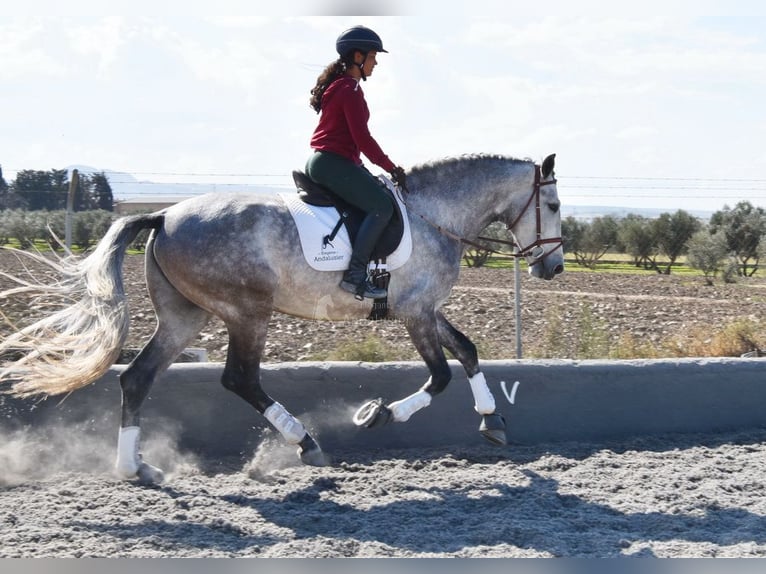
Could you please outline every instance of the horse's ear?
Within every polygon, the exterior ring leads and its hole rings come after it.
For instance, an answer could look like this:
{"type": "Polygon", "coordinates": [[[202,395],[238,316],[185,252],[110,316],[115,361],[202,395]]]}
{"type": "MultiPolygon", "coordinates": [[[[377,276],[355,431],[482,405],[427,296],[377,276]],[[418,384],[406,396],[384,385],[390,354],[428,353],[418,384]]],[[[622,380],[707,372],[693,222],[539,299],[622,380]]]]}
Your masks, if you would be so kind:
{"type": "Polygon", "coordinates": [[[547,156],[543,162],[541,170],[543,178],[546,178],[550,176],[554,169],[555,157],[556,154],[552,154],[547,156]]]}

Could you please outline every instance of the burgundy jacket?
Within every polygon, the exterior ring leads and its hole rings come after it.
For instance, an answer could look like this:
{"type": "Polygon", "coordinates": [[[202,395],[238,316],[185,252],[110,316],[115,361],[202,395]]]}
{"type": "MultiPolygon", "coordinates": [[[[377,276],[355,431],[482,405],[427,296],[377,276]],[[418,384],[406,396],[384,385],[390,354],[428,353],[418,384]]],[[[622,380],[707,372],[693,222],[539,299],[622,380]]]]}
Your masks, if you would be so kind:
{"type": "Polygon", "coordinates": [[[358,81],[348,76],[342,76],[334,81],[323,94],[320,120],[309,143],[314,150],[332,152],[348,159],[358,165],[362,164],[360,153],[364,154],[368,159],[390,173],[396,166],[383,151],[370,133],[367,125],[370,114],[361,86],[358,81]]]}

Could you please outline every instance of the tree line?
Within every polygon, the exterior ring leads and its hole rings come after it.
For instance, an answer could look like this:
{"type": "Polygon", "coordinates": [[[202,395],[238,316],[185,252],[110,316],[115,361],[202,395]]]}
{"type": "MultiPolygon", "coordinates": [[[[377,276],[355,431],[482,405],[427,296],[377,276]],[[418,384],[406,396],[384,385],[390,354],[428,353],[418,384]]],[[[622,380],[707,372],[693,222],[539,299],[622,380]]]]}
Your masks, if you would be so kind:
{"type": "MultiPolygon", "coordinates": [[[[30,211],[15,209],[0,210],[0,246],[8,244],[24,249],[30,248],[38,242],[56,249],[61,247],[60,243],[65,239],[65,226],[66,210],[49,211],[45,210],[30,211]]],[[[72,245],[84,250],[89,248],[99,241],[106,232],[116,216],[111,212],[100,210],[74,212],[72,223],[72,245]]]]}
{"type": "MultiPolygon", "coordinates": [[[[5,181],[0,165],[0,210],[53,211],[66,208],[70,184],[68,171],[55,169],[47,171],[35,170],[23,170],[18,172],[15,179],[10,184],[5,181]]],[[[112,212],[114,202],[113,193],[107,177],[103,172],[88,175],[79,174],[74,191],[73,211],[102,210],[112,212]]]]}
{"type": "MultiPolygon", "coordinates": [[[[766,261],[766,210],[754,206],[748,201],[741,201],[732,208],[728,206],[714,213],[706,223],[683,210],[663,213],[655,219],[633,214],[620,218],[609,214],[584,221],[570,216],[562,219],[562,234],[565,254],[584,267],[595,269],[607,253],[629,254],[635,266],[669,275],[682,256],[686,256],[687,264],[702,272],[709,284],[720,271],[726,281],[738,276],[752,276],[766,261]]],[[[477,267],[484,265],[492,256],[492,250],[472,249],[465,253],[464,259],[467,265],[477,267]]],[[[501,224],[494,224],[485,230],[484,236],[508,240],[508,235],[501,224]]]]}
{"type": "Polygon", "coordinates": [[[592,269],[607,252],[628,253],[636,266],[668,275],[679,258],[685,255],[690,266],[702,271],[709,283],[721,271],[727,280],[736,275],[749,277],[755,274],[761,262],[766,260],[766,210],[754,206],[748,201],[741,201],[733,208],[727,206],[713,214],[707,223],[682,210],[661,214],[657,219],[633,215],[620,219],[608,215],[595,218],[588,222],[569,217],[562,221],[562,233],[565,251],[573,256],[576,262],[592,269]]]}
{"type": "MultiPolygon", "coordinates": [[[[0,165],[0,245],[11,244],[27,249],[38,242],[46,243],[57,249],[65,234],[66,210],[70,185],[68,170],[23,170],[18,172],[15,179],[8,184],[5,179],[0,165]]],[[[113,220],[114,197],[108,178],[103,172],[88,174],[78,174],[75,183],[73,198],[72,239],[73,245],[82,249],[88,249],[103,237],[113,220]]]]}

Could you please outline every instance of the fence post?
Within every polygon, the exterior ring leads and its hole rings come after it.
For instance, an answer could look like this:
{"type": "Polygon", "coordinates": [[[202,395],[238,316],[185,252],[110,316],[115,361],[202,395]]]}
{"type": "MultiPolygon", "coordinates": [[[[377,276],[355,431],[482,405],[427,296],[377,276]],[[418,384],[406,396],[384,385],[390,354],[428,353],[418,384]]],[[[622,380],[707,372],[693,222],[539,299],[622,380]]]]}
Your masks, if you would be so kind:
{"type": "Polygon", "coordinates": [[[521,278],[519,256],[514,256],[514,288],[515,310],[515,328],[516,350],[516,359],[522,359],[522,336],[521,313],[521,278]]]}
{"type": "Polygon", "coordinates": [[[77,169],[73,169],[72,173],[72,177],[70,181],[67,199],[67,205],[65,217],[65,243],[67,251],[71,251],[72,233],[72,222],[74,207],[74,197],[79,181],[79,174],[77,169]]]}

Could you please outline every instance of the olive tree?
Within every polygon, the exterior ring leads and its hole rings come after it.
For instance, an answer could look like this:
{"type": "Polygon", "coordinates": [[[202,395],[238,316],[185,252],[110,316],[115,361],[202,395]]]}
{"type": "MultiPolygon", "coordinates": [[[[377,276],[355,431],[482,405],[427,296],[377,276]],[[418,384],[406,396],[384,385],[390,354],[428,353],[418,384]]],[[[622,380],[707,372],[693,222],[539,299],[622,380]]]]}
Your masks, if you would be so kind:
{"type": "Polygon", "coordinates": [[[73,230],[73,242],[79,247],[84,250],[89,248],[103,237],[111,224],[113,217],[112,213],[104,210],[91,210],[77,213],[74,221],[73,230]]]}
{"type": "Polygon", "coordinates": [[[657,242],[652,227],[652,220],[639,215],[629,214],[620,222],[618,232],[618,238],[623,245],[627,253],[633,257],[633,262],[636,267],[642,267],[645,269],[656,269],[657,242]]]}
{"type": "Polygon", "coordinates": [[[701,271],[708,285],[712,285],[714,279],[718,272],[723,269],[728,253],[725,237],[721,234],[712,234],[708,228],[695,232],[689,240],[687,245],[688,249],[687,257],[690,266],[701,271]]]}
{"type": "Polygon", "coordinates": [[[663,212],[653,223],[653,227],[659,251],[667,257],[669,261],[663,270],[658,264],[655,268],[658,273],[669,275],[673,265],[679,257],[685,253],[688,242],[694,233],[700,229],[701,225],[699,220],[684,210],[679,210],[672,214],[663,212]]]}
{"type": "Polygon", "coordinates": [[[617,243],[617,235],[619,226],[616,219],[610,215],[595,218],[590,222],[582,221],[569,216],[562,221],[562,236],[564,252],[572,254],[578,264],[593,269],[606,252],[617,243]]]}
{"type": "Polygon", "coordinates": [[[766,233],[766,210],[760,207],[755,207],[748,201],[741,201],[732,209],[726,206],[711,217],[710,224],[713,233],[723,233],[726,239],[729,251],[735,254],[741,266],[737,273],[744,276],[751,276],[756,272],[762,254],[759,250],[759,245],[766,233]]]}

